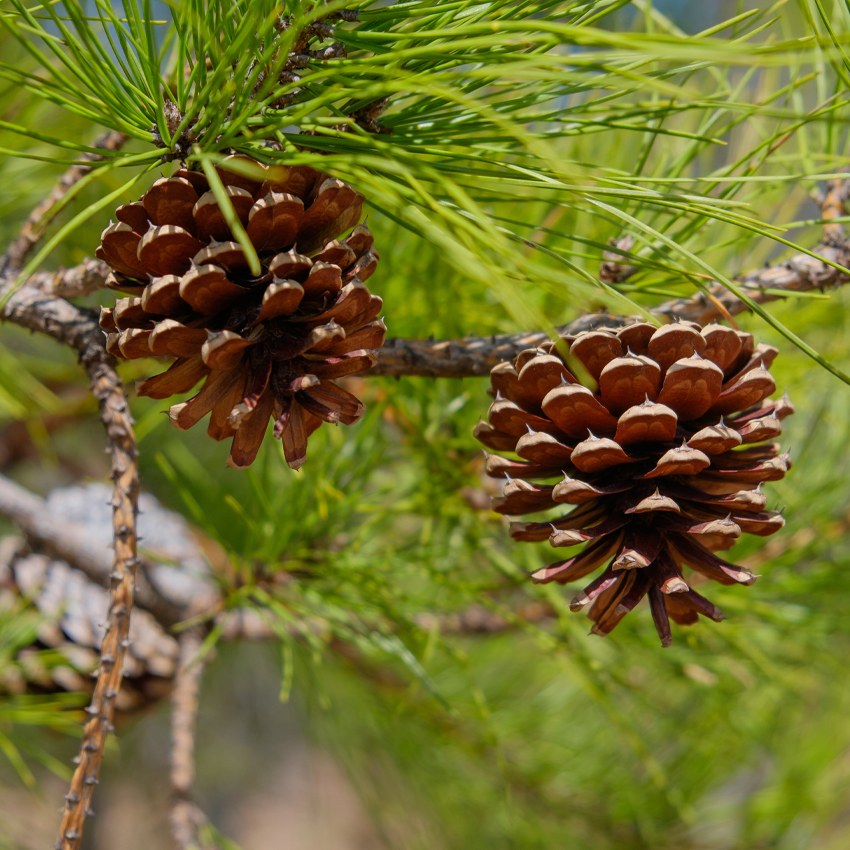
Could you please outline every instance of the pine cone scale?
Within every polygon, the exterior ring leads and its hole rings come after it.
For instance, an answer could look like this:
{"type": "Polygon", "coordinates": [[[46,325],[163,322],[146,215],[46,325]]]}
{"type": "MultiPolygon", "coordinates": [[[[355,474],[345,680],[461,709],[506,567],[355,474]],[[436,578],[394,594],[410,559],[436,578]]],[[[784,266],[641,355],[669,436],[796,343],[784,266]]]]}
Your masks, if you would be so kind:
{"type": "Polygon", "coordinates": [[[193,208],[198,200],[198,195],[191,183],[184,178],[172,177],[170,178],[159,178],[147,192],[142,203],[149,222],[157,226],[171,224],[181,227],[193,235],[197,235],[196,225],[192,214],[193,208]]]}
{"type": "Polygon", "coordinates": [[[179,359],[163,373],[146,380],[137,386],[137,394],[155,399],[162,399],[189,391],[203,378],[208,374],[209,370],[199,355],[189,358],[179,359]]]}

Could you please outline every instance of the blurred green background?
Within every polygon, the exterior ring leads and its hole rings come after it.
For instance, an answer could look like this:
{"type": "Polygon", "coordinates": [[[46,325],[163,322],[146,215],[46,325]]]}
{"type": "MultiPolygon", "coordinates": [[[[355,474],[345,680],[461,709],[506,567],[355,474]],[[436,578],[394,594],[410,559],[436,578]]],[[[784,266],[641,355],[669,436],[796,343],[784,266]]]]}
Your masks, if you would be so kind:
{"type": "MultiPolygon", "coordinates": [[[[364,378],[358,389],[370,409],[362,422],[348,430],[324,427],[312,438],[304,471],[292,473],[272,440],[245,474],[224,467],[228,445],[170,428],[161,403],[135,398],[143,487],[222,545],[236,568],[222,579],[234,605],[252,604],[257,586],[272,596],[281,623],[310,625],[301,641],[219,645],[205,675],[199,723],[197,799],[217,828],[243,848],[366,848],[637,850],[841,850],[850,846],[850,535],[850,390],[759,320],[742,316],[740,326],[782,349],[772,372],[798,408],[781,438],[795,462],[790,476],[769,488],[770,507],[786,506],[787,527],[773,539],[745,539],[735,547],[736,561],[763,575],[753,587],[711,587],[709,597],[727,613],[727,622],[675,629],[673,647],[662,651],[644,604],[607,639],[588,637],[588,623],[565,606],[572,589],[530,586],[523,574],[552,559],[546,547],[511,543],[504,519],[483,507],[489,486],[471,429],[489,405],[485,381],[364,378]],[[501,614],[542,601],[558,615],[487,636],[441,633],[438,616],[481,607],[501,614]],[[284,570],[297,581],[274,583],[284,570]]],[[[726,86],[728,106],[700,105],[698,96],[670,125],[715,135],[725,146],[660,135],[649,145],[614,128],[558,140],[564,159],[632,172],[639,157],[650,176],[682,175],[700,192],[714,190],[699,179],[757,159],[756,180],[736,184],[735,195],[761,221],[788,228],[783,237],[813,248],[820,237],[816,176],[846,167],[847,110],[797,123],[836,89],[824,66],[711,67],[692,70],[693,91],[726,86]],[[814,75],[755,115],[735,105],[764,103],[805,74],[814,75]]],[[[0,354],[0,470],[36,491],[109,473],[100,422],[73,354],[48,340],[4,326],[0,354]]],[[[382,261],[369,287],[384,298],[390,335],[450,337],[517,330],[490,290],[459,275],[434,248],[373,209],[368,216],[382,261]]],[[[90,850],[167,847],[168,705],[124,721],[109,752],[84,846],[90,850]]],[[[29,789],[10,760],[0,757],[0,846],[22,850],[52,843],[64,781],[60,774],[78,744],[58,720],[11,696],[0,704],[0,748],[17,747],[37,782],[29,789]]],[[[596,275],[601,253],[592,246],[623,234],[618,223],[531,198],[522,208],[492,206],[492,214],[522,217],[537,240],[596,275]]],[[[850,372],[846,310],[850,289],[771,305],[772,313],[838,367],[850,372]]],[[[681,235],[683,244],[730,277],[791,253],[771,240],[714,220],[681,235]]],[[[670,2],[622,8],[603,25],[625,32],[651,27],[696,32],[758,4],[670,2]]],[[[63,168],[9,157],[0,160],[0,241],[5,245],[63,168]]],[[[10,87],[0,89],[0,113],[18,123],[61,127],[66,138],[90,139],[92,129],[10,87]]],[[[647,267],[624,288],[646,306],[692,287],[647,267]]],[[[555,286],[522,292],[522,297],[559,323],[599,305],[572,301],[555,286]]],[[[90,255],[108,216],[102,214],[56,249],[48,266],[70,265],[90,255]]],[[[806,33],[805,4],[776,3],[775,37],[806,33]]],[[[0,620],[0,668],[14,664],[23,610],[0,620]]],[[[70,204],[63,222],[119,183],[93,183],[70,204]]],[[[127,381],[149,374],[152,364],[134,362],[120,367],[127,381]]],[[[632,213],[653,224],[653,211],[636,206],[632,213]]],[[[658,95],[637,90],[629,97],[636,104],[658,95]]],[[[0,46],[14,63],[16,49],[6,39],[0,46]]],[[[6,149],[21,144],[0,134],[6,149]]]]}

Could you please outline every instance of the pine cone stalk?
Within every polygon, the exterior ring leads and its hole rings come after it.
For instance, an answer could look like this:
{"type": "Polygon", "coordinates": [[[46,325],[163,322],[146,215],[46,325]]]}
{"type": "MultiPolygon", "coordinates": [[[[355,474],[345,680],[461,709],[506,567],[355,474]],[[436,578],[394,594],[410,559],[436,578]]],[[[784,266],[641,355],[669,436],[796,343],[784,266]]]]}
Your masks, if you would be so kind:
{"type": "Polygon", "coordinates": [[[117,209],[118,222],[104,230],[97,255],[114,269],[106,284],[129,295],[102,311],[100,323],[107,335],[107,350],[124,359],[158,356],[176,357],[168,370],[139,384],[138,395],[161,399],[191,391],[201,379],[206,382],[195,396],[170,408],[170,422],[183,431],[211,414],[207,433],[215,440],[233,439],[227,464],[244,469],[254,461],[271,418],[290,467],[298,469],[305,460],[308,437],[324,422],[354,424],[364,413],[363,403],[334,381],[368,369],[376,362],[372,351],[383,345],[386,329],[379,317],[383,302],[363,284],[378,264],[371,231],[359,222],[364,198],[347,184],[307,166],[266,166],[246,159],[265,179],[246,178],[227,169],[234,156],[217,169],[234,209],[260,258],[262,275],[254,277],[203,173],[181,169],[155,182],[140,200],[117,209]]]}
{"type": "Polygon", "coordinates": [[[491,370],[492,402],[488,423],[480,422],[474,432],[479,441],[497,453],[514,453],[518,459],[488,454],[485,471],[492,477],[506,479],[503,495],[494,500],[493,509],[511,517],[571,505],[574,509],[549,521],[511,522],[511,537],[521,541],[547,541],[555,548],[585,547],[579,552],[533,573],[536,583],[577,581],[606,566],[571,602],[573,612],[588,608],[594,634],[607,635],[646,596],[663,647],[673,642],[669,620],[682,625],[695,623],[700,615],[719,622],[724,614],[692,587],[708,579],[724,584],[753,584],[757,576],[715,554],[731,547],[742,533],[770,536],[785,524],[780,513],[767,510],[762,483],[781,479],[792,464],[773,439],[781,433],[781,420],[794,411],[787,396],[771,402],[776,385],[768,370],[778,352],[766,344],[754,345],[752,335],[715,324],[702,328],[692,323],[675,323],[659,328],[643,322],[617,330],[591,331],[562,339],[599,385],[595,393],[581,384],[551,343],[520,353],[513,364],[504,362],[491,370]]]}

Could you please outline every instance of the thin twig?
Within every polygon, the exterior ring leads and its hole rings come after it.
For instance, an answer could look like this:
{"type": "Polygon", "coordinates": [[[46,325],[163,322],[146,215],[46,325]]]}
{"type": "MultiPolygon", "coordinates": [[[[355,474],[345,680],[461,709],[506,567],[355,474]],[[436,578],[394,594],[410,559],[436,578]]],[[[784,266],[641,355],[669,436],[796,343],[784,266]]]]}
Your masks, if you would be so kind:
{"type": "MultiPolygon", "coordinates": [[[[91,312],[80,310],[65,300],[47,295],[30,286],[23,286],[9,296],[2,309],[2,317],[26,327],[46,333],[76,349],[90,377],[92,391],[99,403],[112,457],[114,554],[110,577],[111,600],[101,652],[101,661],[78,761],[68,794],[57,846],[63,850],[77,850],[81,843],[83,826],[97,780],[107,733],[111,729],[116,696],[119,690],[128,638],[137,560],[136,514],[139,482],[136,444],[127,400],[110,356],[103,347],[103,337],[91,312]]],[[[14,287],[13,273],[0,274],[0,299],[14,287]]]]}
{"type": "MultiPolygon", "coordinates": [[[[22,268],[27,257],[39,241],[55,215],[54,208],[78,181],[91,171],[90,165],[77,164],[72,166],[64,173],[48,196],[34,208],[22,227],[19,236],[12,242],[4,255],[0,259],[0,271],[17,271],[22,268]]],[[[94,147],[107,151],[115,151],[121,148],[128,138],[125,134],[115,131],[110,131],[99,137],[94,143],[94,147]]],[[[92,152],[81,154],[81,159],[94,163],[104,159],[103,155],[92,152]]]]}
{"type": "Polygon", "coordinates": [[[96,685],[88,711],[90,716],[84,727],[82,745],[66,804],[56,846],[62,850],[76,850],[80,847],[85,818],[90,812],[91,799],[97,781],[107,735],[113,728],[115,701],[121,682],[124,658],[129,641],[129,624],[133,603],[137,550],[136,520],[139,483],[136,442],[126,396],[108,355],[101,349],[83,353],[82,360],[90,376],[93,393],[99,402],[112,456],[114,559],[110,576],[111,598],[96,685]]]}
{"type": "Polygon", "coordinates": [[[204,814],[191,799],[195,775],[194,758],[195,730],[198,706],[198,696],[204,664],[196,658],[203,642],[203,628],[194,626],[180,636],[180,657],[172,695],[172,741],[170,777],[172,793],[172,807],[170,815],[171,832],[176,850],[189,850],[199,846],[197,831],[206,821],[204,814]]]}

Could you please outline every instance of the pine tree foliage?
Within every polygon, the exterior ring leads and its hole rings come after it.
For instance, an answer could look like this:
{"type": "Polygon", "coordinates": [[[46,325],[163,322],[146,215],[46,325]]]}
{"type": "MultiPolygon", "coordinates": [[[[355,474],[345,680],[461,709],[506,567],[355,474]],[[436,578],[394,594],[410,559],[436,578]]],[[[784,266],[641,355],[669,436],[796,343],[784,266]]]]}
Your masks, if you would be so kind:
{"type": "MultiPolygon", "coordinates": [[[[0,0],[0,237],[6,246],[32,207],[105,128],[130,136],[64,197],[60,214],[21,275],[90,257],[115,205],[135,198],[181,159],[209,168],[233,150],[261,160],[311,165],[337,175],[364,193],[382,262],[369,288],[382,296],[391,335],[446,338],[550,327],[594,308],[632,314],[717,281],[734,288],[736,274],[814,247],[822,233],[817,188],[847,168],[850,6],[843,0],[719,4],[697,25],[696,5],[639,0],[344,3],[197,0],[176,4],[0,0]],[[599,281],[601,252],[626,233],[634,240],[621,256],[637,271],[619,284],[599,281]]],[[[391,847],[561,847],[612,848],[843,847],[847,843],[847,627],[848,407],[845,291],[804,293],[740,320],[741,326],[784,350],[773,371],[798,408],[782,439],[793,449],[795,471],[770,491],[770,508],[786,506],[787,528],[769,543],[742,541],[737,560],[764,577],[745,594],[723,586],[712,595],[729,620],[679,631],[674,647],[662,652],[647,618],[627,618],[610,639],[588,638],[586,623],[570,614],[562,589],[529,585],[526,575],[547,562],[546,545],[512,544],[502,519],[483,507],[487,484],[472,428],[488,404],[485,381],[363,378],[361,393],[369,412],[354,428],[317,431],[302,472],[289,471],[276,444],[265,445],[250,471],[225,469],[226,447],[170,428],[161,402],[133,398],[143,486],[222,547],[229,565],[218,577],[227,609],[253,608],[275,632],[275,668],[259,665],[300,708],[313,735],[344,762],[391,847]],[[460,635],[440,626],[472,608],[501,616],[509,627],[493,635],[460,635]],[[543,605],[553,616],[534,621],[516,614],[543,605]]],[[[3,469],[35,490],[108,471],[95,407],[71,352],[5,326],[0,357],[0,447],[23,432],[26,450],[9,453],[3,469]]],[[[35,785],[47,770],[67,775],[64,758],[85,697],[17,694],[0,700],[3,782],[35,785]]],[[[0,612],[0,688],[14,695],[28,675],[18,652],[33,641],[38,616],[24,604],[0,612]]],[[[210,699],[222,698],[241,663],[223,643],[210,663],[210,699]]],[[[121,365],[127,383],[150,374],[149,363],[121,365]]],[[[214,798],[217,780],[200,781],[214,798]]],[[[99,293],[85,303],[112,303],[99,293]]]]}

